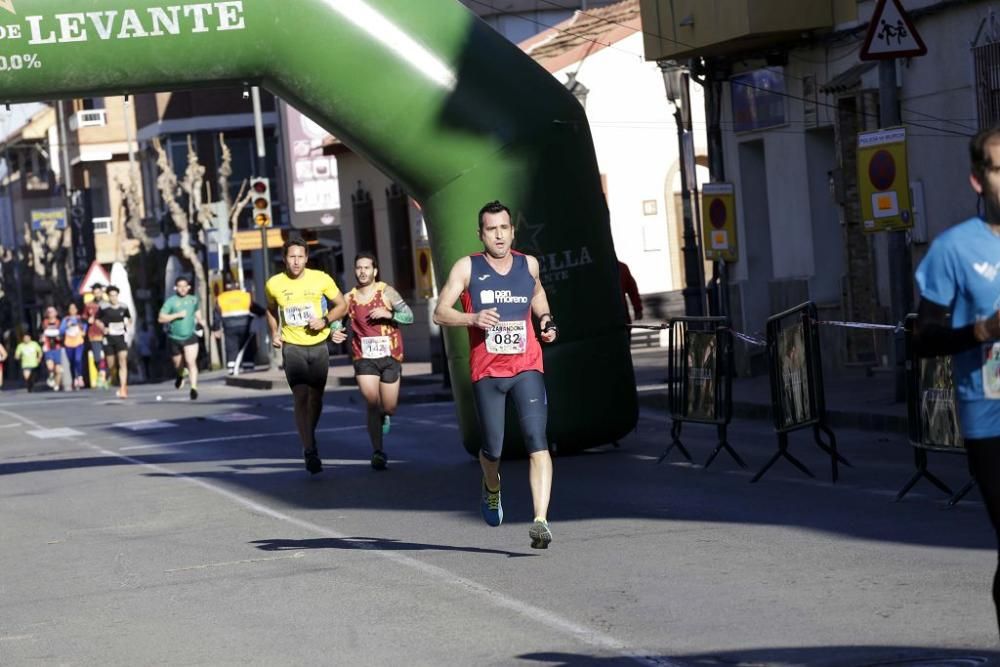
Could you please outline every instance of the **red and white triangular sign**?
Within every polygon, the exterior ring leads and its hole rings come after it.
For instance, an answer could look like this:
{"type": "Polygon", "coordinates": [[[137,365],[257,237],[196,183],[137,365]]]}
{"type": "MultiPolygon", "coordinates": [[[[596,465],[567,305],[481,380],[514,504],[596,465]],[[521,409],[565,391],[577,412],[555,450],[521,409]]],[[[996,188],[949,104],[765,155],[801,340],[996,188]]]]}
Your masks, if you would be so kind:
{"type": "Polygon", "coordinates": [[[91,291],[91,286],[95,283],[99,283],[105,286],[111,282],[111,277],[98,261],[93,261],[78,288],[78,292],[81,296],[91,291]]]}
{"type": "Polygon", "coordinates": [[[859,54],[860,60],[874,60],[920,56],[927,54],[927,48],[900,4],[900,0],[878,0],[871,19],[864,44],[859,54]]]}

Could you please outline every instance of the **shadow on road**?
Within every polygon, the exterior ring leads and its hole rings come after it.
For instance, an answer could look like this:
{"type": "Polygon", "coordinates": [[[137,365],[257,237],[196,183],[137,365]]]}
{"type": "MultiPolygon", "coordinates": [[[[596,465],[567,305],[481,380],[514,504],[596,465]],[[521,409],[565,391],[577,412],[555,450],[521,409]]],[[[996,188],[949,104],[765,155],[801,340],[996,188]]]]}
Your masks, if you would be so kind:
{"type": "Polygon", "coordinates": [[[974,649],[951,649],[881,646],[813,646],[782,648],[757,648],[733,651],[708,652],[691,655],[651,656],[637,659],[622,657],[599,657],[572,653],[550,652],[529,653],[518,656],[521,661],[556,667],[593,667],[632,666],[645,662],[650,665],[660,664],[695,667],[724,665],[728,667],[757,667],[765,665],[828,667],[988,667],[1000,665],[1000,652],[974,649]]]}
{"type": "Polygon", "coordinates": [[[400,540],[370,537],[346,537],[344,538],[283,539],[270,539],[251,541],[257,548],[264,551],[294,551],[306,549],[356,549],[382,551],[454,551],[470,553],[504,555],[510,558],[535,557],[535,554],[523,553],[484,548],[406,542],[400,540]]]}
{"type": "MultiPolygon", "coordinates": [[[[759,484],[748,484],[753,468],[774,450],[774,436],[766,427],[750,425],[732,429],[731,440],[747,458],[751,471],[742,471],[723,458],[709,469],[676,462],[654,463],[668,440],[668,423],[647,419],[615,449],[608,446],[556,458],[551,517],[555,522],[643,519],[663,521],[664,530],[683,530],[683,522],[782,526],[879,542],[993,550],[996,545],[981,503],[969,500],[946,512],[934,496],[913,492],[904,503],[890,503],[897,489],[912,473],[911,449],[887,442],[880,434],[854,432],[840,449],[856,463],[837,484],[804,478],[796,470],[779,466],[759,484]]],[[[321,424],[324,473],[311,478],[302,468],[301,451],[285,396],[219,401],[220,408],[266,415],[267,420],[219,425],[197,416],[160,416],[178,424],[176,429],[126,434],[106,421],[100,428],[115,438],[104,445],[148,443],[156,448],[123,450],[130,459],[180,470],[183,476],[207,480],[250,497],[272,499],[292,508],[452,513],[479,524],[479,465],[460,447],[457,431],[439,428],[439,422],[453,423],[452,416],[402,409],[387,446],[391,461],[388,472],[375,472],[367,465],[371,450],[360,427],[361,413],[330,407],[321,424]]],[[[62,452],[0,461],[0,476],[128,464],[130,460],[106,455],[80,456],[80,449],[57,445],[62,452]]],[[[512,460],[503,463],[503,503],[510,520],[530,520],[532,513],[526,461],[512,460]]],[[[796,454],[818,472],[828,460],[809,442],[796,442],[796,454]]],[[[947,473],[959,479],[968,475],[959,457],[939,463],[947,473]]],[[[714,445],[714,432],[689,431],[699,449],[714,445]]],[[[146,470],[144,474],[160,477],[169,473],[146,470]]],[[[149,412],[134,412],[131,418],[149,417],[149,412]]]]}

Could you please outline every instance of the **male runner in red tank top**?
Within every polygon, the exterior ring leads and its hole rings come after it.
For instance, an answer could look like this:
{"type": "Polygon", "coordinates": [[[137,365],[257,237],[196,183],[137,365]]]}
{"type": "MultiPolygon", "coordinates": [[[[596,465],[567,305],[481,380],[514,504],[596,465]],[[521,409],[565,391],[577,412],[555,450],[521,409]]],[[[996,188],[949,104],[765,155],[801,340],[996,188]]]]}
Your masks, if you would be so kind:
{"type": "MultiPolygon", "coordinates": [[[[413,312],[395,289],[383,282],[377,280],[378,264],[374,254],[363,252],[356,256],[355,263],[356,287],[346,294],[352,334],[351,350],[358,386],[367,404],[367,426],[373,450],[371,465],[375,470],[385,470],[388,460],[383,448],[383,436],[389,433],[391,415],[395,413],[398,402],[403,354],[403,342],[399,325],[413,323],[413,312]]],[[[342,344],[348,337],[345,331],[337,320],[332,326],[331,341],[342,344]]]]}
{"type": "Polygon", "coordinates": [[[554,343],[558,333],[539,275],[538,260],[512,250],[514,230],[509,209],[497,200],[484,205],[479,214],[479,236],[485,251],[461,259],[452,267],[434,313],[434,321],[441,326],[468,327],[470,337],[470,364],[475,400],[483,438],[483,446],[479,454],[483,476],[480,512],[488,525],[499,526],[503,518],[500,490],[499,466],[504,436],[506,398],[509,394],[514,400],[529,457],[529,479],[534,509],[534,520],[529,530],[532,548],[546,548],[553,538],[547,520],[552,478],[552,465],[546,436],[547,412],[541,349],[535,336],[532,315],[539,320],[541,342],[554,343]],[[464,313],[452,307],[461,296],[464,313]]]}

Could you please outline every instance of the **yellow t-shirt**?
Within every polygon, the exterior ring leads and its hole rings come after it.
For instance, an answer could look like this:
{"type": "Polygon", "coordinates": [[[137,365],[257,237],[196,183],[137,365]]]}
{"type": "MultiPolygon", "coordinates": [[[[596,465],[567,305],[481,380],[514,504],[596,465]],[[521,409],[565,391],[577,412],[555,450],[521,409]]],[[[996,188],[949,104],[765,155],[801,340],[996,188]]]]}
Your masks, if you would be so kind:
{"type": "Polygon", "coordinates": [[[323,318],[335,298],[341,293],[332,277],[322,271],[309,269],[305,269],[298,279],[292,279],[284,272],[270,278],[266,284],[266,295],[270,307],[277,307],[281,329],[281,335],[284,342],[299,345],[314,345],[324,342],[329,334],[328,326],[318,332],[312,332],[306,326],[312,318],[323,318]],[[324,309],[323,297],[326,297],[328,303],[324,309]]]}

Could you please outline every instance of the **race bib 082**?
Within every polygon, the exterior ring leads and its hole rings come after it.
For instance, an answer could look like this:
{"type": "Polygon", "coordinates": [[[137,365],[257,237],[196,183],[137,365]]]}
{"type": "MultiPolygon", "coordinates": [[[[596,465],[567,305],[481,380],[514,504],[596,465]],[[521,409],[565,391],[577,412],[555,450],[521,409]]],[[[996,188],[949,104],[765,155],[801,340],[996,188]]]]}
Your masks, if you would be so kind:
{"type": "Polygon", "coordinates": [[[289,305],[284,307],[284,320],[285,324],[295,326],[307,326],[310,321],[318,317],[315,312],[314,304],[306,304],[304,305],[289,305]]]}
{"type": "Polygon", "coordinates": [[[125,335],[126,331],[124,322],[111,322],[113,323],[108,323],[107,334],[116,336],[125,335]]]}
{"type": "Polygon", "coordinates": [[[362,357],[366,359],[376,359],[391,356],[391,342],[389,336],[377,336],[375,337],[362,337],[361,341],[362,357]]]}
{"type": "Polygon", "coordinates": [[[514,321],[500,322],[486,332],[486,347],[488,352],[492,354],[521,354],[526,351],[527,339],[527,322],[523,321],[514,321]]]}

